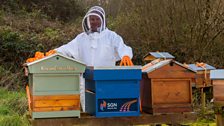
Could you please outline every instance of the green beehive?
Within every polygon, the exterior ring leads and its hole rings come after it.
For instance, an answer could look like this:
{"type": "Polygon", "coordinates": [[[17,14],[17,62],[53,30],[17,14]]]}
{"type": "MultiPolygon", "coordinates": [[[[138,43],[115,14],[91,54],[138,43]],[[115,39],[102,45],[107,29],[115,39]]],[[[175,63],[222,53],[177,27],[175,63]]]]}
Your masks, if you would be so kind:
{"type": "Polygon", "coordinates": [[[84,72],[85,68],[85,64],[68,57],[64,56],[57,53],[30,63],[25,64],[26,73],[27,73],[29,81],[29,87],[27,88],[27,92],[29,103],[29,108],[32,119],[39,118],[67,117],[80,117],[80,93],[79,89],[80,81],[80,75],[84,72]]]}

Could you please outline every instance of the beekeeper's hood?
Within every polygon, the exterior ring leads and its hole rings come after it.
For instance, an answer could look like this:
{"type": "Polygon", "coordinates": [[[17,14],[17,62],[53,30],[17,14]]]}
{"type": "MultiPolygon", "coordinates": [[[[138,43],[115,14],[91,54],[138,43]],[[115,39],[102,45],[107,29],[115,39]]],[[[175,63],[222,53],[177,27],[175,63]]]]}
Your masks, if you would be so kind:
{"type": "Polygon", "coordinates": [[[105,12],[103,8],[98,6],[94,6],[90,8],[84,17],[82,23],[83,31],[87,33],[87,34],[91,33],[91,28],[89,19],[91,18],[88,18],[92,15],[98,16],[99,17],[101,21],[101,25],[97,30],[99,33],[106,29],[105,16],[105,12]]]}

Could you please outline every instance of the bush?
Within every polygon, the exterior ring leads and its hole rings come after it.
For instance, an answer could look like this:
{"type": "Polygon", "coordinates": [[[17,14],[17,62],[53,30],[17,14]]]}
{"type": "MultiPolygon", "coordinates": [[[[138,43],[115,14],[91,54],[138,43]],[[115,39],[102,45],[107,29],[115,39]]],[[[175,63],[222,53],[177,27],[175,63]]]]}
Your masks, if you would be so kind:
{"type": "Polygon", "coordinates": [[[0,26],[0,69],[0,86],[5,87],[11,90],[17,90],[24,87],[25,84],[27,84],[27,78],[24,77],[23,73],[22,64],[24,64],[27,58],[33,57],[36,51],[46,52],[59,46],[73,39],[76,34],[80,33],[81,29],[81,18],[74,22],[65,24],[59,21],[51,20],[42,16],[37,16],[39,12],[35,12],[19,14],[14,14],[7,12],[0,11],[2,12],[0,16],[0,22],[3,26],[0,26]],[[79,26],[78,28],[76,24],[78,22],[79,26]]]}
{"type": "Polygon", "coordinates": [[[49,0],[45,1],[35,0],[4,0],[0,1],[0,6],[4,11],[9,12],[16,14],[26,12],[33,12],[38,11],[43,14],[48,16],[52,19],[55,19],[63,21],[67,21],[74,20],[79,17],[79,16],[84,14],[83,11],[84,10],[81,5],[79,0],[49,0]]]}
{"type": "Polygon", "coordinates": [[[2,65],[3,65],[7,68],[12,68],[10,69],[14,71],[18,68],[21,67],[21,66],[24,62],[26,57],[28,57],[30,51],[34,51],[33,50],[35,46],[35,45],[31,43],[29,43],[25,41],[20,37],[19,33],[8,30],[4,30],[0,31],[0,53],[1,61],[0,61],[2,65]]]}

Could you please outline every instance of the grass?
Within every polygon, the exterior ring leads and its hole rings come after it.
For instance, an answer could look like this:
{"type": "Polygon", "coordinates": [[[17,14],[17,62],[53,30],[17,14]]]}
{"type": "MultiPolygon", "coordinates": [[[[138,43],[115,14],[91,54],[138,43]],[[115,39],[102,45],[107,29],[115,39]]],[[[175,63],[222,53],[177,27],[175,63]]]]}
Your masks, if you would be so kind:
{"type": "Polygon", "coordinates": [[[0,88],[0,125],[3,126],[28,126],[30,125],[28,119],[26,118],[26,114],[28,109],[27,108],[27,104],[26,95],[24,91],[17,92],[13,91],[8,91],[4,89],[0,88]]]}
{"type": "Polygon", "coordinates": [[[192,123],[183,124],[180,126],[216,126],[215,120],[209,120],[205,118],[203,119],[198,118],[200,119],[197,119],[197,121],[192,123]]]}

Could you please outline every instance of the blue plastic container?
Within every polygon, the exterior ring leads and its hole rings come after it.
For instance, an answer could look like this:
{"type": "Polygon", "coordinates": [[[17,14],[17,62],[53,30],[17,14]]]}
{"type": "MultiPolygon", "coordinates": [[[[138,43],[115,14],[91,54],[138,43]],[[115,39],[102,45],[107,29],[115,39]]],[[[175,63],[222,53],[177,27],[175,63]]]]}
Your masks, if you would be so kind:
{"type": "Polygon", "coordinates": [[[85,91],[86,98],[85,102],[86,112],[97,117],[111,117],[134,116],[138,116],[140,115],[139,106],[140,86],[141,74],[141,66],[123,67],[115,66],[117,67],[88,67],[85,72],[84,76],[85,80],[85,84],[86,92],[85,91]]]}

